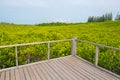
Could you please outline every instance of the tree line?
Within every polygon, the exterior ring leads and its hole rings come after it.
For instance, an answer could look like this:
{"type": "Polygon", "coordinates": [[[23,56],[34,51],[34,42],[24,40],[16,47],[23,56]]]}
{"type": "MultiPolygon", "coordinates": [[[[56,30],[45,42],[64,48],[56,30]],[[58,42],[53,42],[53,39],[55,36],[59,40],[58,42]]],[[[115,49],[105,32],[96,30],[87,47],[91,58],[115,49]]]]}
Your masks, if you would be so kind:
{"type": "Polygon", "coordinates": [[[120,20],[120,16],[119,12],[118,12],[115,18],[115,20],[120,20]]]}
{"type": "MultiPolygon", "coordinates": [[[[109,21],[113,20],[113,16],[112,13],[105,13],[107,14],[103,14],[102,16],[91,16],[88,18],[88,22],[100,22],[109,21]]],[[[118,12],[114,20],[120,20],[120,14],[118,12]]]]}

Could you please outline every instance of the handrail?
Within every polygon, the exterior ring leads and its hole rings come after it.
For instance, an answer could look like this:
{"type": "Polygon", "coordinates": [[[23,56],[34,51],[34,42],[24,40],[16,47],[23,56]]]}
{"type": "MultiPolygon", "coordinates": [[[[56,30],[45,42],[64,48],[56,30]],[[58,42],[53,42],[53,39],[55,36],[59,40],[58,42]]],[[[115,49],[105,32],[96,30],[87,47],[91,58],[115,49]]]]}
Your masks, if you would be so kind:
{"type": "Polygon", "coordinates": [[[51,43],[58,42],[62,42],[71,41],[73,39],[67,39],[63,40],[56,40],[50,41],[38,42],[29,43],[19,44],[10,45],[0,46],[0,48],[6,48],[18,46],[25,46],[38,44],[51,43]]]}
{"type": "Polygon", "coordinates": [[[98,58],[99,54],[98,56],[99,51],[99,47],[102,47],[111,49],[116,50],[120,50],[120,48],[117,48],[113,47],[100,44],[95,43],[82,40],[80,40],[75,37],[71,38],[73,39],[58,40],[49,41],[39,42],[28,43],[24,44],[26,43],[22,44],[16,44],[12,45],[0,46],[0,48],[5,48],[14,47],[15,49],[15,56],[16,60],[15,63],[16,61],[16,66],[18,66],[18,52],[17,47],[21,46],[25,46],[39,44],[47,44],[48,51],[47,56],[48,61],[50,58],[50,43],[63,42],[72,41],[72,55],[75,56],[76,56],[76,45],[77,45],[76,41],[81,42],[88,43],[86,44],[91,44],[95,46],[96,46],[95,60],[95,66],[98,66],[98,58]]]}
{"type": "Polygon", "coordinates": [[[50,57],[50,43],[63,42],[72,41],[72,39],[67,39],[63,40],[56,40],[50,41],[38,42],[28,43],[20,44],[8,45],[4,46],[0,46],[0,50],[2,48],[7,48],[14,47],[15,49],[15,62],[17,63],[15,63],[17,68],[18,64],[19,66],[18,55],[18,47],[23,46],[33,45],[38,44],[47,44],[48,48],[47,58],[49,61],[50,57]]]}
{"type": "Polygon", "coordinates": [[[99,57],[98,58],[99,54],[99,47],[109,48],[110,49],[115,50],[119,50],[120,52],[120,48],[117,48],[113,47],[100,44],[95,43],[82,40],[77,39],[79,40],[76,41],[83,42],[89,44],[91,44],[95,46],[96,46],[95,61],[94,63],[96,67],[97,65],[98,67],[98,59],[99,57]]]}
{"type": "Polygon", "coordinates": [[[83,42],[89,44],[90,44],[101,47],[107,48],[115,50],[120,50],[120,48],[117,48],[113,47],[100,44],[95,43],[82,40],[77,39],[79,40],[76,41],[83,42]]]}
{"type": "Polygon", "coordinates": [[[94,63],[96,67],[99,67],[98,64],[99,59],[98,61],[99,56],[98,58],[99,54],[99,48],[102,47],[111,49],[116,50],[120,50],[120,48],[117,48],[113,47],[100,44],[95,43],[82,40],[80,40],[75,37],[71,38],[73,39],[58,40],[49,41],[39,42],[28,43],[24,44],[26,43],[22,44],[16,44],[12,45],[0,46],[0,50],[1,48],[5,48],[14,47],[15,49],[15,59],[16,67],[20,66],[19,65],[18,61],[19,63],[18,58],[18,47],[21,46],[25,46],[39,44],[47,44],[47,50],[48,48],[47,52],[48,50],[47,54],[47,58],[49,61],[50,57],[50,43],[63,42],[72,41],[72,45],[71,48],[72,46],[72,50],[71,53],[72,51],[72,56],[76,56],[76,49],[77,51],[76,46],[77,48],[76,44],[77,46],[77,41],[80,42],[81,42],[94,45],[96,48],[95,59],[95,63],[94,63]]]}

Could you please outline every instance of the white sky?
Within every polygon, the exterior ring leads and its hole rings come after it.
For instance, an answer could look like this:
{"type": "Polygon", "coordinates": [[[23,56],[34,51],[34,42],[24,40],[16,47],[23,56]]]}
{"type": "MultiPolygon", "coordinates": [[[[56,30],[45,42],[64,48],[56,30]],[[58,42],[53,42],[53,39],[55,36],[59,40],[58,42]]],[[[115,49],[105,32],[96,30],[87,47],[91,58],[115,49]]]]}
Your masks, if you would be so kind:
{"type": "Polygon", "coordinates": [[[89,16],[98,16],[107,13],[112,12],[114,16],[116,15],[119,10],[120,12],[120,0],[0,0],[0,21],[10,22],[19,23],[30,23],[30,24],[34,23],[49,22],[57,21],[74,22],[85,22],[89,16]]]}

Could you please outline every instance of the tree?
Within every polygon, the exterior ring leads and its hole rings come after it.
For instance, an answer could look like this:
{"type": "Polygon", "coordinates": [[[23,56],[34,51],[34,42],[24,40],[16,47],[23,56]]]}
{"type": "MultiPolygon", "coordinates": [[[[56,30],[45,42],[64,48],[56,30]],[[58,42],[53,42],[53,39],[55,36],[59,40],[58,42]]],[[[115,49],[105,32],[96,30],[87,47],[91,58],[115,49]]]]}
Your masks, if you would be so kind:
{"type": "Polygon", "coordinates": [[[93,22],[94,17],[92,16],[91,15],[88,19],[88,22],[93,22]]]}
{"type": "Polygon", "coordinates": [[[119,12],[118,12],[115,18],[115,20],[120,20],[120,16],[119,12]]]}
{"type": "Polygon", "coordinates": [[[112,13],[107,14],[108,16],[108,20],[112,20],[112,13]]]}
{"type": "Polygon", "coordinates": [[[105,13],[107,14],[103,14],[102,16],[91,16],[88,18],[88,22],[102,22],[112,20],[112,13],[105,13]]]}

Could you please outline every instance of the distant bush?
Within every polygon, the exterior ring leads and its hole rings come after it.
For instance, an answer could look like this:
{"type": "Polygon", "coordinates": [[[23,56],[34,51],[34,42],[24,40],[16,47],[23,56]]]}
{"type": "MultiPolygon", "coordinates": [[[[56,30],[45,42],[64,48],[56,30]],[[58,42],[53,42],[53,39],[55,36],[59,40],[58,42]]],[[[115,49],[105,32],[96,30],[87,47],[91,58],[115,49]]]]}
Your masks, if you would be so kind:
{"type": "Polygon", "coordinates": [[[0,24],[14,24],[14,23],[2,22],[0,22],[0,24]]]}
{"type": "Polygon", "coordinates": [[[64,25],[68,25],[70,23],[58,22],[53,22],[51,23],[47,23],[35,24],[38,26],[57,26],[64,25]]]}

